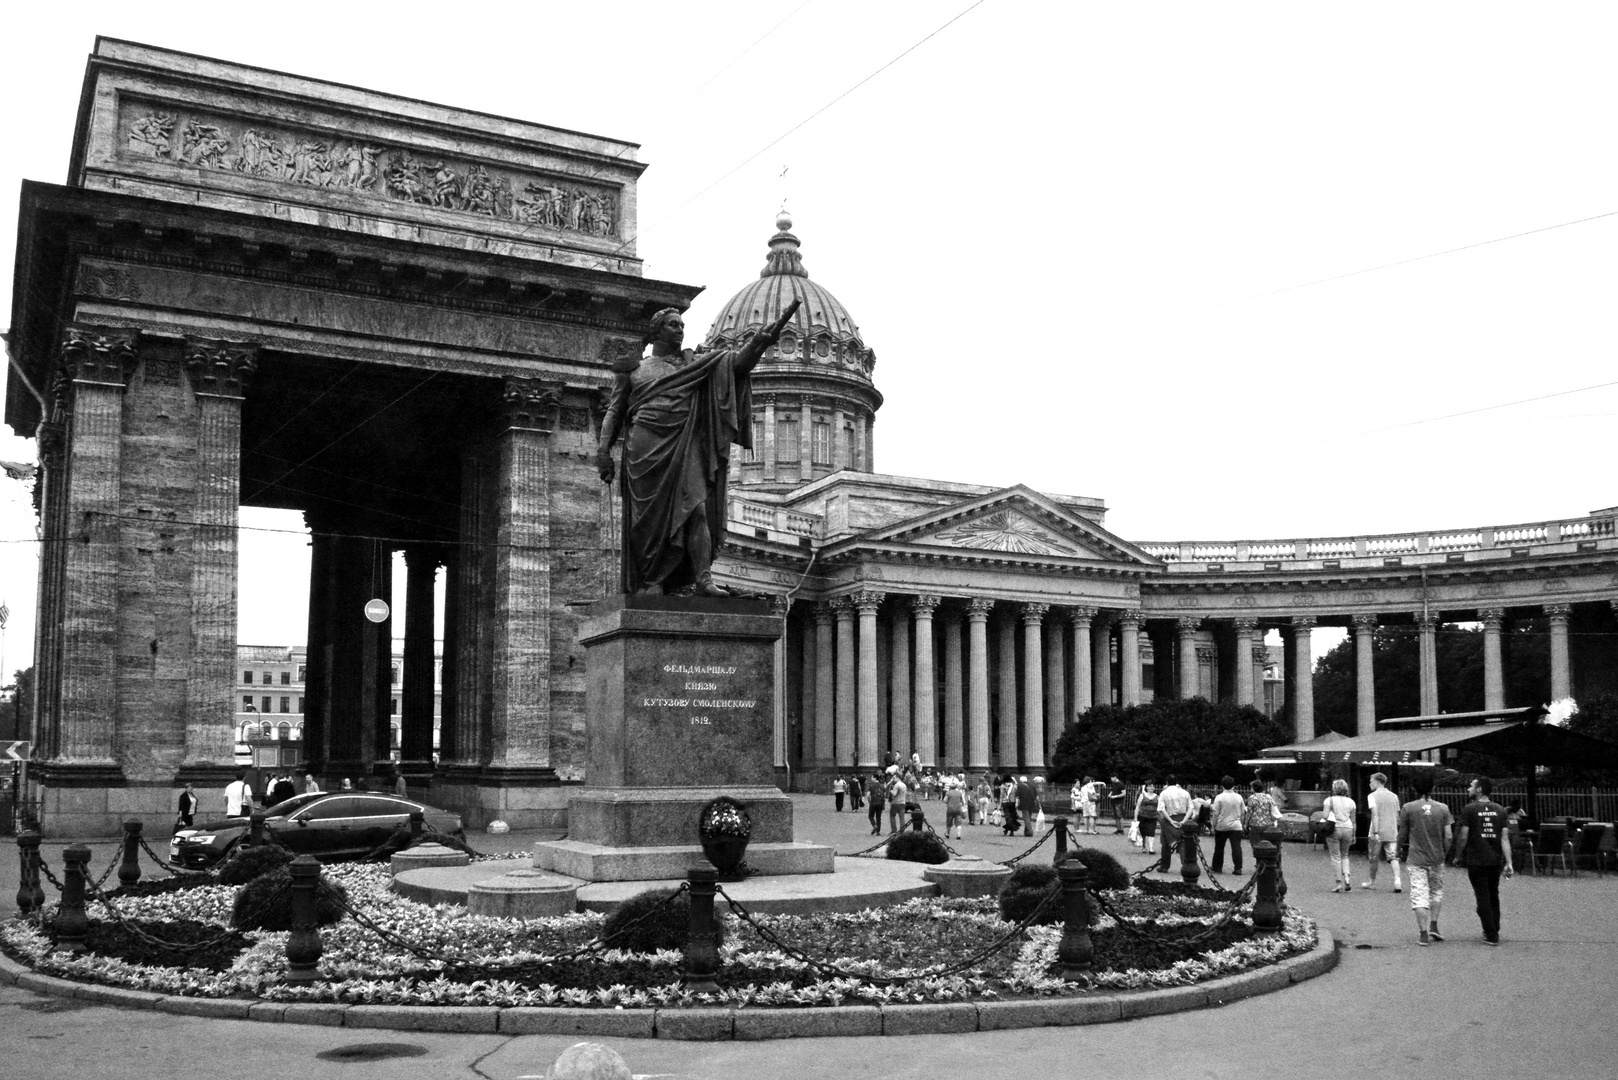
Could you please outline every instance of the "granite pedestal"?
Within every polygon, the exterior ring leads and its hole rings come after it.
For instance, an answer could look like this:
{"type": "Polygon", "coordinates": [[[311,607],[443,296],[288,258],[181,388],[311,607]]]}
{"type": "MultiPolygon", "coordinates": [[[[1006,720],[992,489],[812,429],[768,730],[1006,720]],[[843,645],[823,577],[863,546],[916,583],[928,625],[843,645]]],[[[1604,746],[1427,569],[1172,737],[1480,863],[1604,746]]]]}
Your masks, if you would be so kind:
{"type": "Polygon", "coordinates": [[[623,596],[597,604],[583,626],[580,639],[586,650],[588,734],[586,788],[569,800],[569,837],[535,847],[535,866],[591,881],[640,881],[683,876],[688,869],[708,867],[696,836],[700,807],[717,795],[729,795],[747,804],[754,828],[746,862],[758,874],[832,873],[832,848],[794,842],[791,800],[773,785],[774,646],[783,625],[763,600],[623,596]]]}

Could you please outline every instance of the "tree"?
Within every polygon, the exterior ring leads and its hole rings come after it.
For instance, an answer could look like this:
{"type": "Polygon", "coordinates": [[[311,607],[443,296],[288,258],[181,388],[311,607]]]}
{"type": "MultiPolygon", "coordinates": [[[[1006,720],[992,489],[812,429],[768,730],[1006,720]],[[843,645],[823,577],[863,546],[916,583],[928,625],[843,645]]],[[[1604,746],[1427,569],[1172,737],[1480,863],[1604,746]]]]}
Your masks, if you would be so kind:
{"type": "Polygon", "coordinates": [[[1070,783],[1084,775],[1155,779],[1172,774],[1184,781],[1215,782],[1223,775],[1240,776],[1244,771],[1237,762],[1263,748],[1290,741],[1290,729],[1279,718],[1272,718],[1251,707],[1194,698],[1187,700],[1174,699],[1127,707],[1108,705],[1093,707],[1066,725],[1051,758],[1050,780],[1054,783],[1070,783]]]}
{"type": "Polygon", "coordinates": [[[10,741],[26,739],[30,730],[34,699],[34,667],[15,672],[15,684],[10,695],[0,702],[0,737],[10,741]]]}

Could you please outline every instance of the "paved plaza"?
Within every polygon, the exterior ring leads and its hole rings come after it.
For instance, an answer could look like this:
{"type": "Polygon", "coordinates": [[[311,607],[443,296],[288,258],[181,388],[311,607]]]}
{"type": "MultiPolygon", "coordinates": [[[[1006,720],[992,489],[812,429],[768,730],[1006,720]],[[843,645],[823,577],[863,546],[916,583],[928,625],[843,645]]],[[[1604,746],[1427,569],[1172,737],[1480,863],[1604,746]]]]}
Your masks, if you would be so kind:
{"type": "MultiPolygon", "coordinates": [[[[1337,970],[1281,992],[1210,1010],[1087,1027],[930,1036],[707,1044],[652,1040],[612,1040],[636,1074],[718,1079],[1032,1076],[1051,1071],[1110,1078],[1372,1074],[1442,1077],[1610,1077],[1618,1073],[1618,1039],[1611,1021],[1618,1004],[1618,876],[1517,878],[1502,885],[1503,946],[1483,946],[1464,873],[1453,873],[1442,925],[1448,941],[1418,949],[1407,894],[1393,895],[1385,872],[1377,891],[1332,895],[1326,859],[1315,849],[1287,846],[1290,899],[1337,935],[1345,950],[1337,970]]],[[[573,1039],[547,1036],[443,1035],[214,1020],[88,1005],[0,987],[0,1018],[10,1053],[6,1073],[36,1080],[231,1075],[326,1077],[479,1077],[501,1080],[538,1076],[573,1039]],[[346,1061],[330,1052],[380,1042],[419,1056],[346,1061]]],[[[795,796],[798,836],[853,852],[870,840],[864,813],[833,812],[830,797],[795,796]]],[[[995,860],[1015,855],[1032,842],[989,827],[968,827],[959,849],[995,860]]],[[[1093,841],[1135,867],[1146,861],[1110,830],[1093,841]]],[[[16,860],[9,852],[0,871],[0,898],[9,910],[16,890],[16,860]]],[[[527,847],[539,833],[475,838],[485,849],[527,847]]],[[[97,843],[91,870],[103,868],[114,845],[97,843]]],[[[51,866],[59,868],[61,844],[46,846],[51,866]]],[[[937,818],[939,803],[922,804],[937,818]]]]}

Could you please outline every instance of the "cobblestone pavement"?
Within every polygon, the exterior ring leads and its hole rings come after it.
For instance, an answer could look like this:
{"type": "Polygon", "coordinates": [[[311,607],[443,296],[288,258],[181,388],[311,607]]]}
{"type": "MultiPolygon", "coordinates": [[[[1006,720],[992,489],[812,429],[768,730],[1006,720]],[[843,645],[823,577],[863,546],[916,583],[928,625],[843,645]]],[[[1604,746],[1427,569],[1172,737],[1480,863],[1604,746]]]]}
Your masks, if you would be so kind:
{"type": "MultiPolygon", "coordinates": [[[[1464,873],[1451,872],[1440,945],[1418,949],[1407,894],[1394,895],[1385,868],[1376,891],[1361,890],[1365,861],[1355,858],[1355,891],[1332,895],[1326,860],[1319,850],[1287,845],[1286,862],[1292,903],[1316,917],[1345,943],[1336,971],[1281,992],[1209,1010],[1088,1027],[905,1037],[709,1044],[632,1040],[612,1042],[636,1074],[706,1078],[938,1078],[1025,1075],[1084,1062],[1082,1073],[1122,1080],[1141,1076],[1216,1077],[1378,1073],[1446,1077],[1608,1078],[1618,1073],[1612,1023],[1618,993],[1618,876],[1518,878],[1502,885],[1502,947],[1483,946],[1464,873]]],[[[7,1035],[8,1073],[43,1080],[214,1074],[223,1059],[235,1075],[297,1075],[303,1080],[421,1077],[508,1079],[539,1076],[573,1038],[419,1034],[213,1020],[96,1006],[0,987],[0,1027],[7,1035]],[[371,1057],[381,1051],[412,1056],[371,1057]]],[[[834,813],[829,796],[795,796],[799,836],[849,852],[874,840],[862,813],[834,813]]],[[[998,828],[967,826],[957,849],[999,861],[1025,850],[1032,839],[1000,837],[998,828]]],[[[1091,842],[1137,868],[1147,861],[1108,825],[1091,842]]],[[[9,848],[0,862],[0,910],[13,910],[17,861],[9,848]]],[[[473,839],[482,849],[524,849],[544,835],[511,834],[473,839]]],[[[97,843],[91,869],[99,874],[115,845],[97,843]]],[[[51,865],[60,869],[61,841],[45,846],[51,865]]],[[[924,802],[929,818],[942,822],[939,803],[924,802]]]]}

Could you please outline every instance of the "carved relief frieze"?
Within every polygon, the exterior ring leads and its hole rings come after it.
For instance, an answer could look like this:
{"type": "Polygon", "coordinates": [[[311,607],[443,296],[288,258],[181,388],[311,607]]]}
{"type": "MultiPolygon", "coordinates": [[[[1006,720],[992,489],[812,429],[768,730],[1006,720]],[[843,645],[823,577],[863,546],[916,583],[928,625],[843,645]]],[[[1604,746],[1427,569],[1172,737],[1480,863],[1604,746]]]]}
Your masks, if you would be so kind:
{"type": "Polygon", "coordinates": [[[1201,599],[1195,596],[1179,596],[1174,598],[1174,606],[1181,608],[1197,608],[1201,606],[1201,599]]]}
{"type": "Polygon", "coordinates": [[[1559,578],[1547,579],[1543,584],[1543,589],[1547,592],[1561,592],[1566,591],[1569,587],[1568,583],[1565,579],[1559,578]]]}
{"type": "Polygon", "coordinates": [[[141,287],[133,271],[123,267],[111,267],[80,264],[75,292],[80,295],[128,302],[141,300],[142,295],[141,287]]]}
{"type": "Polygon", "coordinates": [[[1496,598],[1505,595],[1505,589],[1503,585],[1496,583],[1486,583],[1479,586],[1476,591],[1476,598],[1496,598]]]}
{"type": "Polygon", "coordinates": [[[931,542],[957,547],[1017,553],[1073,556],[1081,553],[1054,534],[1024,515],[1007,509],[983,516],[921,539],[923,543],[931,542]]]}
{"type": "Polygon", "coordinates": [[[1257,606],[1257,598],[1250,595],[1238,595],[1231,598],[1230,606],[1243,609],[1253,608],[1257,606]]]}
{"type": "Polygon", "coordinates": [[[472,162],[367,140],[198,112],[165,112],[135,101],[124,106],[125,156],[297,185],[343,191],[357,196],[419,205],[591,236],[615,239],[621,232],[621,208],[617,191],[605,186],[581,184],[570,179],[472,162]]]}

